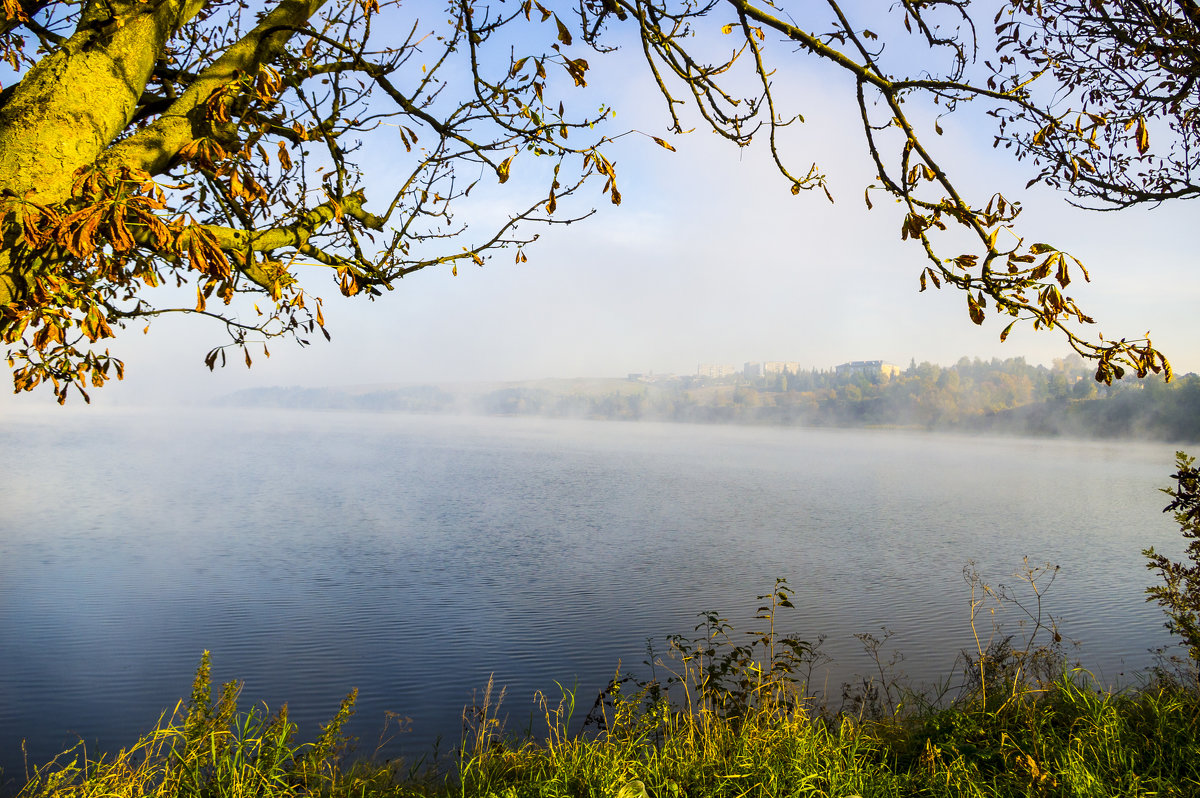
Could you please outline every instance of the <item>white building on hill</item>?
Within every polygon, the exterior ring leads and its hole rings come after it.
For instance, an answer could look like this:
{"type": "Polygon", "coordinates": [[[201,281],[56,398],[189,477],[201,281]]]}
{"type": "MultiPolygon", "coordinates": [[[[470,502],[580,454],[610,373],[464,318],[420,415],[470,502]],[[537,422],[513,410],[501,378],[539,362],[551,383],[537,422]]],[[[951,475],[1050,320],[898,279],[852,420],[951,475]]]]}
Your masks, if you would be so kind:
{"type": "Polygon", "coordinates": [[[901,370],[898,366],[879,360],[872,360],[868,361],[853,361],[835,366],[835,373],[840,376],[861,373],[870,376],[880,375],[887,379],[900,374],[901,370]]]}
{"type": "Polygon", "coordinates": [[[735,366],[728,364],[708,364],[702,363],[698,365],[696,375],[700,377],[719,378],[728,377],[736,375],[738,371],[735,366]]]}

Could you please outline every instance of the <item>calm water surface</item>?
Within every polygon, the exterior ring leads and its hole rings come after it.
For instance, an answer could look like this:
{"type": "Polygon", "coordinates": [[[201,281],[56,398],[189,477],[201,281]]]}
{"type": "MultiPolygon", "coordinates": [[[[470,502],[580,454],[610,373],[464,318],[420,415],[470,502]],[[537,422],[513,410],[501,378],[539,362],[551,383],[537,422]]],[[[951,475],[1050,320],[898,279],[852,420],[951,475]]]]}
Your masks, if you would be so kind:
{"type": "Polygon", "coordinates": [[[1178,531],[1160,511],[1174,460],[1172,446],[947,437],[890,431],[838,431],[290,412],[177,410],[10,414],[0,421],[0,765],[10,778],[22,771],[21,739],[36,764],[83,737],[93,751],[126,745],[187,693],[202,650],[212,650],[215,680],[244,679],[243,704],[286,702],[303,732],[330,718],[350,686],[361,690],[354,727],[363,754],[375,749],[387,711],[410,717],[412,729],[383,747],[386,756],[425,754],[440,735],[444,750],[459,739],[461,712],[494,673],[511,727],[522,729],[535,709],[534,691],[576,685],[585,710],[616,668],[641,670],[648,640],[691,630],[701,610],[715,609],[742,624],[779,575],[788,578],[798,595],[785,628],[811,640],[824,633],[832,667],[817,674],[818,687],[836,696],[842,681],[871,667],[852,633],[891,628],[902,672],[917,682],[943,678],[970,635],[964,565],[973,560],[989,583],[1009,582],[1024,558],[1063,566],[1046,599],[1086,666],[1110,683],[1150,662],[1149,649],[1168,642],[1158,611],[1142,599],[1149,578],[1139,550],[1151,544],[1175,556],[1183,550],[1178,531]]]}

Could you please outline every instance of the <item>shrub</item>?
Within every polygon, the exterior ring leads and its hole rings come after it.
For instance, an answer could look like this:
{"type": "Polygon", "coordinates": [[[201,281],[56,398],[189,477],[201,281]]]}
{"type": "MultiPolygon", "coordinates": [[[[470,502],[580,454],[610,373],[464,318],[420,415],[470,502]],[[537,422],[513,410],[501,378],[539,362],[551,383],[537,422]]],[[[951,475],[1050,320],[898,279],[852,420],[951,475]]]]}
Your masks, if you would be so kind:
{"type": "Polygon", "coordinates": [[[1148,601],[1156,601],[1164,610],[1168,618],[1165,625],[1174,634],[1179,636],[1193,662],[1200,665],[1200,470],[1195,465],[1195,459],[1177,451],[1177,473],[1172,475],[1177,485],[1162,490],[1173,498],[1163,512],[1172,512],[1184,538],[1190,541],[1185,552],[1191,564],[1172,561],[1151,547],[1142,552],[1148,559],[1147,567],[1159,572],[1164,584],[1147,587],[1148,601]]]}

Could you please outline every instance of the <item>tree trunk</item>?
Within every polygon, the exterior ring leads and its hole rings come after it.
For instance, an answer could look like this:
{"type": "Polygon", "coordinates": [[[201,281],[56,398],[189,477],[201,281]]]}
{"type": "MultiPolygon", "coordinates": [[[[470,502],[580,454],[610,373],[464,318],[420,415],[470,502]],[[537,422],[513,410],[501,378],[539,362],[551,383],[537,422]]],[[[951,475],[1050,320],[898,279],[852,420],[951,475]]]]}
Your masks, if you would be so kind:
{"type": "MultiPolygon", "coordinates": [[[[204,5],[204,0],[164,0],[154,3],[120,0],[112,3],[92,1],[84,10],[75,32],[60,48],[40,59],[13,88],[0,111],[0,192],[50,205],[69,199],[75,172],[81,167],[92,164],[128,124],[168,38],[204,5]]],[[[24,296],[29,286],[9,256],[15,232],[13,228],[0,245],[0,308],[24,296]]]]}
{"type": "Polygon", "coordinates": [[[92,163],[127,126],[168,38],[203,6],[203,0],[164,0],[154,3],[118,2],[91,2],[84,11],[76,31],[60,48],[44,57],[22,77],[0,112],[0,190],[21,197],[32,191],[30,198],[47,205],[68,199],[74,175],[79,168],[92,163]]]}
{"type": "MultiPolygon", "coordinates": [[[[326,0],[281,0],[259,24],[207,66],[173,105],[153,123],[114,145],[113,141],[128,125],[169,37],[205,6],[207,0],[115,0],[91,0],[74,34],[61,47],[33,66],[13,88],[0,113],[0,192],[48,205],[68,200],[77,169],[92,164],[111,170],[129,166],[157,175],[167,170],[180,149],[195,138],[204,120],[196,115],[211,92],[243,74],[255,74],[261,65],[277,57],[290,38],[326,0]]],[[[18,232],[10,225],[8,237],[0,243],[0,309],[19,301],[28,291],[27,277],[12,260],[10,250],[18,232]]]]}

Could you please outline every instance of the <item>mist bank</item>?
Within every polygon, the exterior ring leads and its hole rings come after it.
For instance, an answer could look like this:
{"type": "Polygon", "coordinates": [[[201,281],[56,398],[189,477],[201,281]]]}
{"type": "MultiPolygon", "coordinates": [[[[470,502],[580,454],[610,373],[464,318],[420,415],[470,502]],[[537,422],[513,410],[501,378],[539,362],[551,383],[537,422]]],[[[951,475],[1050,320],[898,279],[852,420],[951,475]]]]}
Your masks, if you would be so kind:
{"type": "Polygon", "coordinates": [[[387,412],[517,415],[635,421],[839,427],[901,427],[955,432],[1190,442],[1200,441],[1200,376],[1191,373],[1166,382],[1160,377],[1128,378],[1108,386],[1094,382],[1090,367],[1081,358],[1055,360],[1051,366],[1031,365],[1022,358],[984,360],[963,358],[950,367],[914,362],[898,373],[859,371],[851,373],[813,369],[750,377],[739,375],[721,377],[632,375],[628,378],[560,379],[507,383],[307,388],[283,387],[244,390],[219,399],[222,406],[387,412]]]}

